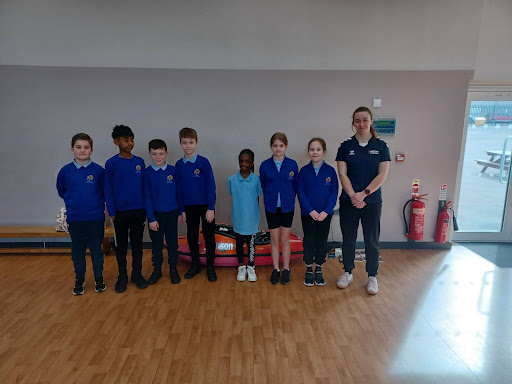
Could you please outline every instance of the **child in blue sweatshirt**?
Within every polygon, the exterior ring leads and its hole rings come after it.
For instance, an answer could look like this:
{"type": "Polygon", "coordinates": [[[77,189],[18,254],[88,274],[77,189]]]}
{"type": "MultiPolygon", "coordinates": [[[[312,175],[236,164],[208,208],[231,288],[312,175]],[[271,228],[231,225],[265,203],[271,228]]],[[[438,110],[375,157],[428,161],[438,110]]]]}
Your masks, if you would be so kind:
{"type": "Polygon", "coordinates": [[[146,210],[149,226],[149,232],[152,242],[152,261],[154,270],[147,283],[151,285],[156,284],[158,280],[162,275],[164,235],[167,244],[171,283],[178,284],[181,280],[177,269],[178,257],[177,250],[178,246],[177,241],[177,229],[178,209],[176,187],[176,170],[174,166],[170,165],[166,162],[167,150],[167,145],[163,140],[157,139],[149,141],[149,154],[152,161],[152,164],[146,168],[144,176],[145,198],[146,210]]]}
{"type": "Polygon", "coordinates": [[[214,211],[216,199],[216,186],[212,168],[208,159],[197,154],[196,150],[198,142],[197,132],[193,129],[186,127],[179,131],[180,143],[185,155],[176,162],[176,168],[178,180],[178,202],[183,221],[187,223],[187,239],[192,259],[192,265],[183,277],[190,279],[200,273],[200,264],[198,240],[200,222],[202,223],[203,235],[206,247],[207,277],[210,282],[215,282],[217,278],[214,266],[216,244],[215,239],[215,215],[214,211]]]}
{"type": "Polygon", "coordinates": [[[289,238],[294,214],[297,185],[298,167],[296,161],[284,156],[288,145],[288,140],[284,133],[277,132],[271,137],[270,144],[273,154],[273,156],[262,163],[260,167],[260,180],[263,191],[265,211],[266,216],[271,238],[271,252],[274,268],[272,272],[270,281],[274,286],[279,280],[280,275],[279,264],[279,246],[281,242],[283,266],[283,272],[281,278],[281,284],[288,284],[290,281],[291,272],[289,268],[290,256],[290,247],[289,238]]]}
{"type": "Polygon", "coordinates": [[[308,152],[311,162],[300,169],[298,180],[298,197],[301,208],[301,217],[304,234],[303,246],[304,250],[304,261],[307,267],[304,282],[307,287],[315,285],[321,286],[325,285],[321,267],[325,260],[327,240],[334,207],[336,203],[338,194],[338,182],[337,175],[333,167],[325,163],[324,158],[326,147],[325,141],[320,138],[313,138],[308,144],[308,152]],[[313,264],[317,265],[313,274],[313,264]]]}
{"type": "Polygon", "coordinates": [[[128,279],[127,270],[128,233],[130,237],[132,252],[132,270],[131,281],[141,289],[146,288],[148,284],[142,274],[143,240],[143,234],[146,217],[145,205],[143,195],[143,175],[145,164],[143,159],[131,154],[134,144],[134,135],[130,127],[123,125],[118,125],[113,128],[112,137],[115,145],[119,147],[119,153],[107,160],[105,167],[105,197],[108,213],[114,225],[116,242],[116,255],[119,273],[115,287],[115,291],[119,293],[126,291],[128,279]]]}
{"type": "Polygon", "coordinates": [[[73,136],[71,143],[71,151],[74,156],[74,160],[62,168],[58,174],[56,186],[59,195],[65,202],[67,213],[67,220],[72,243],[71,249],[76,278],[72,295],[83,295],[85,286],[86,262],[85,258],[87,246],[89,244],[95,279],[95,292],[102,292],[106,290],[106,286],[102,276],[104,256],[101,246],[104,238],[105,205],[104,198],[104,169],[99,165],[91,161],[90,157],[93,151],[93,141],[90,136],[84,133],[79,133],[73,136]]]}

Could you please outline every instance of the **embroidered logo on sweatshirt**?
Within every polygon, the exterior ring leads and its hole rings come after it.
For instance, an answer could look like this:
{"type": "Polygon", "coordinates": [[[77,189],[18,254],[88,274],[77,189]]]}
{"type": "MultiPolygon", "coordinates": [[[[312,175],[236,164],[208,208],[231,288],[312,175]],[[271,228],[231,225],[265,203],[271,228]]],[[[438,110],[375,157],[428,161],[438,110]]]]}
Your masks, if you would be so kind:
{"type": "Polygon", "coordinates": [[[140,165],[136,165],[135,169],[135,173],[141,173],[141,167],[140,165]]]}
{"type": "Polygon", "coordinates": [[[168,175],[167,178],[167,183],[172,183],[173,181],[173,175],[168,175]]]}
{"type": "Polygon", "coordinates": [[[330,185],[331,181],[331,177],[326,177],[325,181],[325,185],[330,185]]]}
{"type": "Polygon", "coordinates": [[[295,172],[291,171],[289,173],[289,178],[287,179],[292,180],[293,179],[294,173],[295,172]]]}
{"type": "Polygon", "coordinates": [[[93,175],[88,175],[86,179],[86,183],[93,183],[94,177],[93,175]]]}
{"type": "Polygon", "coordinates": [[[200,177],[200,169],[195,169],[194,172],[194,177],[200,177]]]}

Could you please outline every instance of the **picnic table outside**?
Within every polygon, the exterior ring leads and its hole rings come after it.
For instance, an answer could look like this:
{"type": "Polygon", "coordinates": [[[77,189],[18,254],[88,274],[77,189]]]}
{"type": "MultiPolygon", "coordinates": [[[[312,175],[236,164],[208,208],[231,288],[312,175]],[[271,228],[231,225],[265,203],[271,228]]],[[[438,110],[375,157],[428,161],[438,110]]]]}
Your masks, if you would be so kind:
{"type": "MultiPolygon", "coordinates": [[[[487,169],[487,168],[491,168],[500,169],[503,152],[504,151],[488,150],[486,152],[489,157],[490,155],[490,160],[476,160],[477,164],[482,165],[483,167],[480,173],[484,173],[487,169]]],[[[505,154],[505,160],[503,168],[504,171],[508,171],[510,167],[511,155],[511,151],[507,151],[505,154]]]]}

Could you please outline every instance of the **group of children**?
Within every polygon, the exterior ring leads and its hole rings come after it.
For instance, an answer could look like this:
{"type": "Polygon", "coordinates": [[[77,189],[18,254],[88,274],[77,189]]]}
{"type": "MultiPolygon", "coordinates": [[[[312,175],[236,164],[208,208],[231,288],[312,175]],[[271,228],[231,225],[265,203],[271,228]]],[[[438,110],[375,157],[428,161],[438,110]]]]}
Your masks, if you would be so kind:
{"type": "MultiPolygon", "coordinates": [[[[60,170],[57,180],[57,189],[60,197],[65,201],[72,244],[72,256],[76,277],[73,295],[84,294],[86,247],[90,248],[97,292],[105,291],[106,287],[103,277],[103,254],[101,249],[104,233],[104,203],[114,226],[118,275],[114,290],[119,293],[126,291],[128,282],[127,261],[128,237],[132,248],[132,265],[131,282],[141,289],[156,283],[162,276],[164,237],[167,245],[170,281],[177,285],[181,280],[177,267],[178,260],[177,223],[181,220],[187,224],[187,237],[192,263],[184,278],[191,279],[201,272],[198,239],[201,224],[206,247],[207,277],[211,283],[217,280],[214,264],[215,256],[215,214],[216,190],[214,174],[209,160],[197,153],[198,138],[195,129],[185,128],[180,130],[179,137],[184,156],[173,166],[166,162],[167,144],[161,139],[150,140],[148,147],[152,164],[146,167],[143,159],[131,153],[134,146],[134,134],[128,126],[119,125],[113,128],[112,137],[120,152],[106,162],[105,169],[90,160],[94,143],[88,134],[79,133],[72,138],[71,149],[75,160],[60,170]],[[152,256],[153,272],[147,281],[142,274],[143,234],[146,219],[152,243],[152,256]]],[[[326,143],[322,138],[313,138],[307,146],[311,161],[299,171],[297,162],[285,156],[288,143],[285,133],[275,133],[270,140],[272,156],[261,164],[258,177],[254,172],[254,153],[249,149],[242,150],[238,156],[240,171],[228,178],[229,192],[233,200],[231,218],[236,237],[236,248],[239,264],[237,281],[257,281],[254,263],[256,234],[259,230],[260,214],[259,197],[263,192],[265,212],[271,239],[271,252],[274,268],[269,281],[273,284],[289,284],[291,275],[289,238],[295,207],[295,198],[299,199],[304,236],[305,286],[326,285],[322,272],[331,218],[338,195],[338,179],[334,168],[324,162],[326,143]],[[247,244],[248,264],[244,262],[244,244],[247,244]],[[282,272],[279,263],[280,252],[283,260],[282,272]]]]}

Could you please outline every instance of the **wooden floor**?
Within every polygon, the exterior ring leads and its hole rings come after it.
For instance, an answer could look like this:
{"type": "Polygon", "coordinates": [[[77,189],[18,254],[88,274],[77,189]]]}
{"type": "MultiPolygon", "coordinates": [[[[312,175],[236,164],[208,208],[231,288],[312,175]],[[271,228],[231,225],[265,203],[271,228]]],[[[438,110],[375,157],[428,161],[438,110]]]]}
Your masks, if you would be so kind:
{"type": "MultiPolygon", "coordinates": [[[[292,282],[287,286],[272,286],[268,281],[271,267],[257,267],[258,282],[236,282],[236,268],[217,268],[219,282],[209,283],[204,272],[192,280],[172,286],[167,275],[156,285],[140,291],[131,283],[124,294],[115,294],[116,260],[112,255],[105,259],[106,292],[95,293],[91,267],[88,263],[86,294],[78,298],[71,295],[74,280],[71,260],[65,256],[0,256],[0,383],[341,383],[512,383],[512,339],[512,269],[500,269],[462,246],[454,246],[451,251],[410,250],[383,250],[379,277],[380,293],[373,297],[368,296],[363,286],[366,279],[363,263],[357,263],[354,281],[346,290],[338,290],[335,284],[342,265],[336,260],[328,260],[324,268],[327,285],[323,287],[307,287],[302,284],[304,265],[299,259],[292,262],[292,282]]],[[[146,254],[144,260],[146,276],[151,273],[150,256],[146,254]]],[[[183,262],[179,268],[182,275],[188,266],[183,262]]]]}

